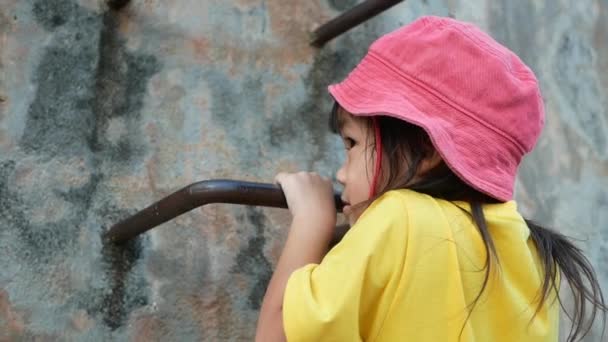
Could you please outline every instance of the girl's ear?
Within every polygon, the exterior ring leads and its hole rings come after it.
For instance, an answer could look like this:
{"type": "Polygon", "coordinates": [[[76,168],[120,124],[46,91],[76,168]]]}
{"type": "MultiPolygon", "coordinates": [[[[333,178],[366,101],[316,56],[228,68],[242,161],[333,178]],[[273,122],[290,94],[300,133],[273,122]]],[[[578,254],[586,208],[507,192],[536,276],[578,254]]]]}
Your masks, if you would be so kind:
{"type": "Polygon", "coordinates": [[[428,156],[422,160],[419,166],[418,173],[418,175],[422,175],[432,170],[440,164],[441,164],[443,160],[441,156],[436,149],[433,148],[432,151],[430,151],[428,156]]]}

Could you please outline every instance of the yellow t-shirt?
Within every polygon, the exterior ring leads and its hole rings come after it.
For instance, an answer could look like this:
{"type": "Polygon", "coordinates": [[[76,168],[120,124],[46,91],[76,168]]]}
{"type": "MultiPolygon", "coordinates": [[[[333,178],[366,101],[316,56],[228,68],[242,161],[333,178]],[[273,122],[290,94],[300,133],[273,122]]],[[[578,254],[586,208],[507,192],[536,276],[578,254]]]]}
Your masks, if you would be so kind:
{"type": "Polygon", "coordinates": [[[288,280],[283,303],[284,327],[288,341],[460,341],[468,342],[524,341],[557,341],[559,307],[553,293],[532,321],[543,276],[543,271],[527,226],[518,212],[515,201],[484,206],[484,214],[499,257],[499,265],[494,264],[486,289],[467,320],[469,306],[478,295],[484,279],[486,255],[481,237],[469,214],[471,209],[466,203],[445,201],[408,190],[389,191],[378,199],[365,211],[339,244],[334,247],[319,264],[311,264],[295,271],[288,280]]]}

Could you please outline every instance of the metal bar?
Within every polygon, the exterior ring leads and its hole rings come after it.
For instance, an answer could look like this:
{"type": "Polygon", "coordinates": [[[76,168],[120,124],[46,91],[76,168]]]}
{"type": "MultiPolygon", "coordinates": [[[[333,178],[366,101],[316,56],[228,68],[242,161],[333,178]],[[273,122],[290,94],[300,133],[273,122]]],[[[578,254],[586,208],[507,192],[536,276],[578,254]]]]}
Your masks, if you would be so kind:
{"type": "MultiPolygon", "coordinates": [[[[264,206],[268,207],[287,208],[287,203],[283,192],[279,186],[272,184],[247,182],[231,180],[208,180],[191,184],[165,197],[139,212],[112,226],[105,235],[105,239],[115,243],[123,243],[161,224],[202,205],[213,203],[223,203],[264,206]]],[[[336,192],[334,198],[337,210],[341,211],[344,205],[341,200],[341,195],[336,192]]]]}
{"type": "Polygon", "coordinates": [[[126,6],[130,1],[131,0],[106,0],[108,7],[109,7],[114,10],[119,10],[126,6]]]}
{"type": "Polygon", "coordinates": [[[365,21],[375,16],[393,6],[403,1],[404,0],[367,0],[326,23],[315,30],[311,35],[310,45],[317,47],[320,47],[330,40],[336,37],[365,21]]]}

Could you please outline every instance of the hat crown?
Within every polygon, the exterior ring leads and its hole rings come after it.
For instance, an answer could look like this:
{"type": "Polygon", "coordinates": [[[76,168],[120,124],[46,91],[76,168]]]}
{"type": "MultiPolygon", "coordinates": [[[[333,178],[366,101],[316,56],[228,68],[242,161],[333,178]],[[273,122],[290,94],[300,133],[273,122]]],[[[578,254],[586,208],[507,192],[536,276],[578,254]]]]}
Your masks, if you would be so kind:
{"type": "Polygon", "coordinates": [[[524,153],[532,150],[544,125],[544,109],[537,80],[532,70],[525,65],[519,57],[473,25],[447,18],[427,16],[420,18],[412,23],[381,37],[371,45],[368,54],[380,59],[393,71],[426,89],[430,96],[436,96],[451,106],[481,122],[490,129],[498,130],[500,134],[517,144],[524,153]]]}

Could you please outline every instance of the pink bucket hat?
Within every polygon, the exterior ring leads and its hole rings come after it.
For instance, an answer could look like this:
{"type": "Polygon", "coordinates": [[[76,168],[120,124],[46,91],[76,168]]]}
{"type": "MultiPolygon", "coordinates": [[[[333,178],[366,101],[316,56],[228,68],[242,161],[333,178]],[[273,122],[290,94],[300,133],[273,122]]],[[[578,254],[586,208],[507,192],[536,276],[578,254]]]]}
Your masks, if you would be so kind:
{"type": "Polygon", "coordinates": [[[517,169],[523,156],[532,150],[544,125],[544,108],[537,80],[533,72],[512,52],[473,25],[452,19],[428,16],[420,18],[412,23],[380,38],[371,45],[367,54],[343,82],[329,86],[329,92],[344,109],[356,116],[392,116],[422,127],[429,135],[435,147],[448,165],[461,179],[474,188],[501,201],[512,200],[517,169]]]}

